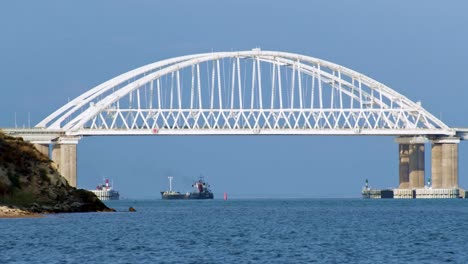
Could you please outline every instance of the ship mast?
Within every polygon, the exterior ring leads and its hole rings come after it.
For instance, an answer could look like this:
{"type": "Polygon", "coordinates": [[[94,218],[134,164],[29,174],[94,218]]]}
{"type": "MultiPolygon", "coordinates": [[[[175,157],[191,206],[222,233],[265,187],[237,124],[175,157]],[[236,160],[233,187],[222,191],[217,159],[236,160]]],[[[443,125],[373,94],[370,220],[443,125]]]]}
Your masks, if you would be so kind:
{"type": "Polygon", "coordinates": [[[170,187],[169,191],[172,192],[172,181],[173,177],[172,176],[168,176],[169,182],[169,187],[170,187]]]}

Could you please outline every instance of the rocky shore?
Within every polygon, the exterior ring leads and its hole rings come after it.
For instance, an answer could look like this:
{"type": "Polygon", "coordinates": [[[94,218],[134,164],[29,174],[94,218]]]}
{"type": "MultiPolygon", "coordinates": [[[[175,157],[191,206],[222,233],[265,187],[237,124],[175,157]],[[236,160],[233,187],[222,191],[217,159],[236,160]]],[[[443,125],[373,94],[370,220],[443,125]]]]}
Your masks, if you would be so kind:
{"type": "Polygon", "coordinates": [[[94,194],[88,191],[69,186],[67,181],[57,171],[55,165],[50,159],[39,152],[32,144],[25,142],[20,138],[15,138],[7,136],[0,131],[0,207],[2,208],[0,212],[0,217],[8,215],[17,216],[28,216],[37,213],[85,212],[99,212],[114,211],[101,202],[94,194]]]}
{"type": "Polygon", "coordinates": [[[0,218],[27,218],[31,217],[31,218],[35,217],[39,217],[42,215],[40,214],[31,212],[15,208],[13,208],[6,206],[0,206],[0,218]]]}

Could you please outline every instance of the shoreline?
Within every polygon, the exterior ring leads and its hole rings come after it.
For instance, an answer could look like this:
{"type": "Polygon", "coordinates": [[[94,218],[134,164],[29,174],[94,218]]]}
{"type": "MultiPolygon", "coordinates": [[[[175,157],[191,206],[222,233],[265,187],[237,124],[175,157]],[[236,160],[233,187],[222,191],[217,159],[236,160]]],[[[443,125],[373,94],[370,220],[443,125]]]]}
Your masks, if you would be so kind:
{"type": "Polygon", "coordinates": [[[9,206],[2,206],[4,205],[0,206],[0,219],[20,218],[38,218],[42,217],[42,215],[38,213],[34,213],[19,209],[15,208],[7,207],[9,206]]]}

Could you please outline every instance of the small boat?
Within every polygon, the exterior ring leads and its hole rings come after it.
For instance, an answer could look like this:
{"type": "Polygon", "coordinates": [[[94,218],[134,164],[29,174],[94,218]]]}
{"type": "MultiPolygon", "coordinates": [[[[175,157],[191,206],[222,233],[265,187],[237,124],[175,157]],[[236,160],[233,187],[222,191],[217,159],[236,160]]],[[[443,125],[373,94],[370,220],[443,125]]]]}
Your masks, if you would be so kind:
{"type": "Polygon", "coordinates": [[[162,199],[167,200],[177,200],[188,199],[186,200],[195,199],[212,199],[215,197],[209,188],[211,186],[205,182],[202,177],[191,186],[195,188],[195,191],[185,193],[185,194],[175,191],[172,190],[172,181],[173,177],[169,175],[168,180],[169,178],[169,189],[170,190],[161,192],[161,195],[162,199]]]}
{"type": "Polygon", "coordinates": [[[98,185],[95,190],[89,190],[92,192],[101,200],[119,200],[119,192],[113,189],[112,185],[110,184],[108,179],[105,179],[105,183],[101,185],[98,185]]]}

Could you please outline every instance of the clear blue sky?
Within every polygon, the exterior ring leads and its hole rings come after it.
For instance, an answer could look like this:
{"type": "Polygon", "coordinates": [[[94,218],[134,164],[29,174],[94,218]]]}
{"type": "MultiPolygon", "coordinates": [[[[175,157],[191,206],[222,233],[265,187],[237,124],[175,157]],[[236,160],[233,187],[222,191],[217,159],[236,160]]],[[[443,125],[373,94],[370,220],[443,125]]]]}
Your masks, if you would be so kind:
{"type": "MultiPolygon", "coordinates": [[[[17,1],[0,2],[0,127],[14,127],[16,117],[18,126],[22,126],[34,125],[72,98],[117,75],[148,63],[176,56],[211,51],[249,50],[255,47],[297,53],[332,61],[372,77],[415,101],[420,99],[424,107],[452,127],[468,127],[468,80],[465,76],[468,70],[468,2],[464,1],[249,1],[31,1],[17,1]]],[[[365,178],[375,187],[398,186],[398,147],[393,137],[321,137],[291,136],[277,137],[219,137],[89,137],[81,140],[78,149],[78,186],[92,189],[104,176],[113,179],[123,196],[134,198],[156,198],[167,186],[167,175],[174,175],[176,189],[187,191],[192,180],[202,172],[218,196],[226,191],[232,197],[358,197],[365,178]]],[[[468,187],[468,141],[460,144],[459,176],[462,187],[468,187]]],[[[430,173],[429,151],[426,156],[426,178],[430,173]]]]}

